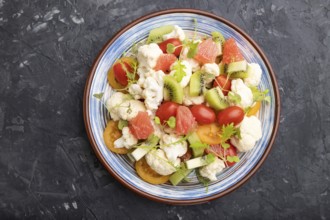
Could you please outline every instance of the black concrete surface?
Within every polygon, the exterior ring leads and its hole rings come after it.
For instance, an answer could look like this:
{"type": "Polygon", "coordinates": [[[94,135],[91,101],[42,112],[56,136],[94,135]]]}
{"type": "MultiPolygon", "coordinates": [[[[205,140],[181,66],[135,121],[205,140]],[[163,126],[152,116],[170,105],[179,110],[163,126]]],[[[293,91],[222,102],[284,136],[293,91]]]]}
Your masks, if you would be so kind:
{"type": "Polygon", "coordinates": [[[330,1],[310,0],[301,1],[295,0],[250,1],[162,0],[55,0],[0,0],[0,219],[227,219],[330,219],[330,51],[330,1]],[[276,73],[282,100],[282,110],[280,128],[273,150],[260,170],[243,186],[229,195],[210,203],[194,206],[173,206],[152,202],[137,195],[125,188],[111,177],[98,161],[92,150],[87,138],[83,122],[82,101],[85,81],[94,59],[104,44],[123,26],[146,13],[177,7],[202,9],[223,17],[239,26],[257,42],[267,55],[276,73]]]}

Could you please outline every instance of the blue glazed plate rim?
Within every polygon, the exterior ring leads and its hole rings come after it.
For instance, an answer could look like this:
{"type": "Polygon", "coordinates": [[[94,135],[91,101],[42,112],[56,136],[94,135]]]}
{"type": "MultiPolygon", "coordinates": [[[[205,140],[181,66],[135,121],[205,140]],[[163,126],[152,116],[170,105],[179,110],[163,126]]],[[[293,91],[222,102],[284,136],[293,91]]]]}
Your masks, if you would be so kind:
{"type": "Polygon", "coordinates": [[[275,139],[279,124],[280,108],[280,99],[279,92],[275,75],[268,60],[263,52],[257,44],[243,31],[235,25],[223,18],[204,11],[193,9],[171,9],[152,13],[139,18],[124,27],[114,35],[114,37],[109,40],[102,49],[95,60],[87,78],[84,94],[83,103],[83,114],[87,135],[95,153],[102,164],[107,170],[111,174],[121,183],[133,191],[149,199],[160,202],[171,204],[189,205],[207,202],[225,195],[233,191],[245,183],[259,168],[263,163],[269,154],[275,139]],[[227,189],[217,194],[201,198],[185,200],[181,200],[165,198],[150,194],[142,190],[141,190],[127,182],[118,174],[114,170],[107,162],[100,150],[95,140],[90,121],[89,103],[91,87],[96,70],[101,60],[108,49],[122,34],[139,23],[151,18],[172,13],[190,13],[205,16],[219,21],[227,25],[243,36],[254,48],[262,59],[268,71],[274,91],[275,110],[274,119],[274,127],[267,146],[262,156],[256,164],[239,182],[227,189]]]}

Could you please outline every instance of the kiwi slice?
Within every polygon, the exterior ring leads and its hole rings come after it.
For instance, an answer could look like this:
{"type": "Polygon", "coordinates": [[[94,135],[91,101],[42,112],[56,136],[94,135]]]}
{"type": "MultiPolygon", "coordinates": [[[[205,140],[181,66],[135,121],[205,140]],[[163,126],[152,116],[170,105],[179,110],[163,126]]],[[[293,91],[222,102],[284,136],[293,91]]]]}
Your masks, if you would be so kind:
{"type": "Polygon", "coordinates": [[[221,32],[215,31],[211,33],[213,40],[216,41],[221,42],[222,47],[223,46],[225,41],[225,39],[221,32]]]}
{"type": "Polygon", "coordinates": [[[220,76],[221,74],[225,74],[225,68],[226,70],[225,65],[222,61],[219,63],[220,76]]]}
{"type": "Polygon", "coordinates": [[[246,60],[242,60],[244,61],[240,61],[229,63],[227,69],[227,73],[230,73],[242,71],[246,71],[247,69],[247,64],[246,60]]]}
{"type": "Polygon", "coordinates": [[[216,87],[209,90],[205,93],[205,98],[207,102],[210,106],[216,110],[222,110],[228,107],[228,104],[220,88],[218,87],[216,87]]]}
{"type": "Polygon", "coordinates": [[[165,76],[164,77],[164,91],[163,89],[164,96],[164,100],[168,101],[169,100],[170,100],[179,104],[182,104],[183,100],[183,89],[179,83],[177,82],[175,78],[169,75],[165,76]]]}
{"type": "Polygon", "coordinates": [[[193,73],[190,80],[189,88],[189,92],[190,96],[198,96],[202,94],[204,86],[204,75],[202,71],[198,71],[194,73],[193,73]]]}
{"type": "Polygon", "coordinates": [[[236,79],[240,78],[243,79],[248,77],[248,72],[242,71],[238,71],[240,72],[234,72],[230,74],[230,79],[236,79]]]}
{"type": "Polygon", "coordinates": [[[147,44],[154,43],[159,43],[163,41],[163,35],[167,34],[173,31],[174,30],[174,26],[170,25],[165,25],[167,26],[161,26],[163,27],[156,28],[150,31],[147,41],[147,44]]]}

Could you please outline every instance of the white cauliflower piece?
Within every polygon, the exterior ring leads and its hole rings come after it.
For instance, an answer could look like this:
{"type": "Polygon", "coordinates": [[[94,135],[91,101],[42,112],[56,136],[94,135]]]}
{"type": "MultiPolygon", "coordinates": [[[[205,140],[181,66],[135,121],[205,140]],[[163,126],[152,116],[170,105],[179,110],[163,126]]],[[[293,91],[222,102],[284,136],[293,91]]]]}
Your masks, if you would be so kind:
{"type": "Polygon", "coordinates": [[[153,76],[147,77],[144,83],[144,88],[145,88],[142,93],[142,94],[145,99],[144,101],[147,108],[147,109],[152,110],[156,110],[162,101],[163,99],[163,86],[164,88],[163,76],[165,75],[162,71],[158,71],[153,74],[153,76]]]}
{"type": "Polygon", "coordinates": [[[200,65],[198,61],[192,58],[187,58],[187,54],[189,50],[189,48],[185,47],[184,47],[181,55],[180,58],[185,61],[189,63],[191,67],[193,72],[198,71],[200,69],[200,65]]]}
{"type": "Polygon", "coordinates": [[[161,149],[152,149],[145,157],[146,161],[151,168],[156,172],[161,175],[169,175],[176,171],[176,170],[175,166],[180,163],[180,159],[177,160],[175,165],[171,163],[167,158],[166,159],[165,152],[161,149]]]}
{"type": "Polygon", "coordinates": [[[150,44],[147,44],[140,47],[139,47],[137,55],[137,59],[140,67],[150,68],[154,68],[160,55],[164,54],[157,44],[153,43],[150,44]]]}
{"type": "Polygon", "coordinates": [[[130,148],[138,143],[138,141],[135,137],[130,131],[128,127],[124,127],[122,130],[122,136],[114,142],[115,149],[116,148],[121,148],[126,147],[124,148],[130,149],[130,148]]]}
{"type": "Polygon", "coordinates": [[[231,81],[231,90],[232,92],[238,94],[241,98],[241,102],[237,104],[244,109],[252,105],[253,103],[253,95],[251,89],[245,85],[242,79],[236,79],[231,81]]]}
{"type": "Polygon", "coordinates": [[[120,106],[126,101],[131,99],[132,98],[128,95],[120,92],[115,92],[115,93],[111,95],[111,97],[107,99],[106,103],[106,107],[109,112],[111,117],[114,121],[118,121],[120,119],[120,115],[118,109],[119,111],[120,106]]]}
{"type": "Polygon", "coordinates": [[[137,116],[138,112],[142,111],[142,112],[146,111],[146,109],[144,103],[140,101],[136,100],[128,100],[126,101],[125,101],[119,106],[117,111],[118,111],[119,118],[125,120],[130,120],[137,116]]]}
{"type": "MultiPolygon", "coordinates": [[[[185,71],[185,75],[180,82],[179,82],[182,88],[186,87],[189,84],[190,78],[192,74],[192,68],[189,63],[190,62],[185,61],[181,61],[181,63],[184,67],[183,68],[184,73],[185,71]]],[[[173,77],[176,72],[176,70],[173,70],[173,67],[178,64],[178,61],[177,61],[171,65],[171,69],[172,71],[170,73],[171,77],[172,75],[173,77]]]]}
{"type": "Polygon", "coordinates": [[[206,77],[205,80],[206,83],[209,83],[213,81],[215,77],[219,76],[220,75],[220,71],[219,66],[215,63],[207,63],[202,66],[201,70],[213,76],[211,77],[206,77]]]}
{"type": "Polygon", "coordinates": [[[256,143],[262,136],[261,122],[258,118],[254,116],[248,117],[245,116],[239,127],[241,139],[239,139],[236,137],[231,138],[230,142],[241,152],[246,152],[250,150],[254,147],[256,143]]]}
{"type": "Polygon", "coordinates": [[[220,159],[217,157],[215,157],[215,160],[211,163],[199,169],[199,171],[200,175],[206,178],[207,178],[212,181],[216,181],[217,179],[216,175],[220,173],[225,167],[225,163],[220,159]]]}
{"type": "Polygon", "coordinates": [[[139,84],[131,84],[128,89],[129,92],[134,98],[135,99],[137,100],[142,98],[142,92],[143,90],[139,84]]]}
{"type": "Polygon", "coordinates": [[[249,86],[258,86],[261,80],[262,70],[259,64],[255,63],[254,63],[249,64],[248,62],[247,67],[247,69],[248,77],[244,79],[245,84],[249,86]]]}
{"type": "Polygon", "coordinates": [[[184,88],[184,95],[183,104],[187,106],[194,105],[202,104],[204,101],[205,100],[204,95],[196,96],[195,97],[191,96],[190,97],[190,93],[189,89],[190,90],[189,86],[188,86],[184,88]]]}
{"type": "Polygon", "coordinates": [[[184,155],[187,151],[187,142],[183,140],[180,141],[181,137],[174,134],[168,135],[169,134],[165,134],[162,137],[161,141],[160,139],[160,148],[164,150],[169,161],[173,163],[180,157],[184,155]]]}
{"type": "Polygon", "coordinates": [[[177,38],[181,41],[183,41],[185,38],[185,34],[181,27],[177,26],[179,25],[174,25],[174,27],[173,31],[167,34],[163,35],[163,40],[166,40],[172,38],[177,38]]]}

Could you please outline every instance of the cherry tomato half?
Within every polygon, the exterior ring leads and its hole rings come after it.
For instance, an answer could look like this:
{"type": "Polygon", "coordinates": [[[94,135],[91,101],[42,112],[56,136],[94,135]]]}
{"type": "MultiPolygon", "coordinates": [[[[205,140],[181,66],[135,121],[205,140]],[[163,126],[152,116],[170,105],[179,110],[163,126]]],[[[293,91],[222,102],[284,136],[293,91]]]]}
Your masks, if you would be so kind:
{"type": "Polygon", "coordinates": [[[224,75],[221,75],[217,77],[216,78],[213,84],[213,87],[215,87],[219,86],[221,89],[224,95],[227,95],[231,88],[231,80],[226,78],[228,77],[224,75]]]}
{"type": "Polygon", "coordinates": [[[209,107],[203,104],[198,104],[200,105],[195,105],[190,108],[192,109],[190,109],[193,115],[198,123],[203,125],[204,124],[209,124],[215,122],[216,118],[216,116],[213,110],[209,107]]]}
{"type": "Polygon", "coordinates": [[[126,86],[127,86],[128,82],[127,73],[133,73],[133,70],[132,63],[135,61],[130,58],[121,58],[120,60],[113,65],[113,69],[115,78],[121,85],[126,86]]]}
{"type": "Polygon", "coordinates": [[[173,44],[176,48],[173,54],[178,57],[180,55],[182,48],[182,43],[179,39],[175,38],[172,38],[168,39],[164,41],[159,44],[160,49],[164,52],[162,53],[167,53],[167,44],[173,44]]]}
{"type": "Polygon", "coordinates": [[[159,117],[161,124],[162,124],[166,121],[172,116],[176,117],[178,106],[179,108],[179,104],[178,104],[174,102],[169,101],[162,103],[159,107],[156,112],[156,116],[159,117]]]}
{"type": "Polygon", "coordinates": [[[243,119],[244,117],[244,113],[243,109],[237,106],[231,106],[219,112],[217,116],[218,122],[221,126],[223,125],[227,125],[233,123],[236,125],[240,123],[243,119]]]}

